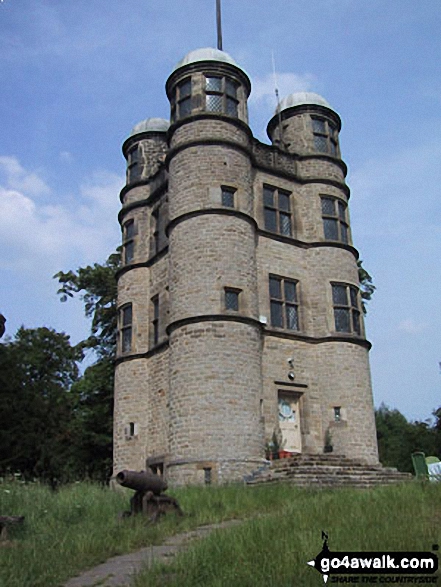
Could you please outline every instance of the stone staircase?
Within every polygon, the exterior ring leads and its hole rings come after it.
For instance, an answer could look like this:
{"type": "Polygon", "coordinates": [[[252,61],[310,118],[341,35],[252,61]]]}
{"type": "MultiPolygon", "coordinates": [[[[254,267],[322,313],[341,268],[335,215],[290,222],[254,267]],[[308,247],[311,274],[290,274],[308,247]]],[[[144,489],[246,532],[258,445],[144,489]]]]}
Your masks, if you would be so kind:
{"type": "Polygon", "coordinates": [[[299,454],[291,457],[273,461],[268,465],[261,468],[245,479],[246,485],[254,485],[266,483],[286,482],[300,487],[317,488],[333,488],[346,487],[367,488],[382,485],[407,482],[413,479],[412,474],[399,472],[394,468],[384,467],[380,465],[367,465],[343,456],[330,454],[314,455],[299,454]]]}

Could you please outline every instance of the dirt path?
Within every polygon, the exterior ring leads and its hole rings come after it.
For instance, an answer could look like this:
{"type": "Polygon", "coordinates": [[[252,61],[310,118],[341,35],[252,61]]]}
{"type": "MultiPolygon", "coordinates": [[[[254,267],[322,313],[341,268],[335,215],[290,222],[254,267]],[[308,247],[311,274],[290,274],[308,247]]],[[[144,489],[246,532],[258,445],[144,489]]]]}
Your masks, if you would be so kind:
{"type": "Polygon", "coordinates": [[[112,557],[105,562],[87,571],[65,583],[64,587],[129,587],[134,574],[143,568],[150,567],[156,562],[171,562],[176,554],[184,550],[195,540],[205,538],[214,530],[228,528],[241,523],[241,520],[231,520],[220,523],[202,526],[190,531],[169,537],[161,546],[149,546],[129,554],[112,557]]]}

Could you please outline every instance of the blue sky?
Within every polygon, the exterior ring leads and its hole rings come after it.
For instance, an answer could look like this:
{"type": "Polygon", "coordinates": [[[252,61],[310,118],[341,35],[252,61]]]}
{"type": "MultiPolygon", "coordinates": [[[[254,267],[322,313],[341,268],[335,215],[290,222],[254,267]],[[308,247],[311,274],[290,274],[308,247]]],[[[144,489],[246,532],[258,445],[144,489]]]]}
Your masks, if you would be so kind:
{"type": "MultiPolygon", "coordinates": [[[[373,344],[371,359],[375,404],[384,402],[412,419],[426,419],[441,403],[440,286],[441,233],[441,3],[437,0],[237,0],[223,0],[223,46],[250,75],[253,87],[250,102],[250,123],[256,137],[267,143],[265,129],[275,107],[271,52],[275,57],[280,97],[301,89],[321,93],[340,114],[344,125],[340,137],[342,155],[349,168],[347,181],[352,193],[350,208],[354,242],[377,287],[366,321],[368,337],[373,344]]],[[[164,84],[174,65],[189,51],[198,47],[215,46],[215,0],[45,0],[3,0],[0,4],[0,74],[2,82],[0,105],[0,311],[7,315],[7,333],[12,336],[22,323],[27,327],[50,326],[70,334],[74,343],[85,336],[89,328],[80,302],[59,303],[54,273],[105,260],[120,242],[118,193],[124,184],[125,164],[120,147],[134,124],[149,116],[169,117],[164,84]]]]}

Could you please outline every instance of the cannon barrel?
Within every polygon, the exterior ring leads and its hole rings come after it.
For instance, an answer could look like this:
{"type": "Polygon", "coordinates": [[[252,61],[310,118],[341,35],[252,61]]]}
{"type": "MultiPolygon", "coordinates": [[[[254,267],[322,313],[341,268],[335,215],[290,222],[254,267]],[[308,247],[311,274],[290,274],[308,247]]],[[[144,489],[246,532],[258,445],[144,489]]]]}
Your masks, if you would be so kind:
{"type": "Polygon", "coordinates": [[[136,491],[145,492],[152,491],[155,495],[159,495],[167,489],[167,483],[153,472],[146,471],[136,472],[138,471],[123,470],[116,475],[117,482],[124,487],[126,487],[136,491]]]}

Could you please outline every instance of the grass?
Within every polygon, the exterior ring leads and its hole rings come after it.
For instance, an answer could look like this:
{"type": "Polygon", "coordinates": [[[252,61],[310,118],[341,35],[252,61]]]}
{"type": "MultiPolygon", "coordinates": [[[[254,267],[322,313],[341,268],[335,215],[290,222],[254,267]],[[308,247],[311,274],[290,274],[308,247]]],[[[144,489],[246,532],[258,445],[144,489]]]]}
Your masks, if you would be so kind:
{"type": "Polygon", "coordinates": [[[322,547],[321,530],[328,532],[330,551],[430,551],[433,544],[441,544],[441,485],[421,485],[416,483],[403,486],[385,487],[367,491],[345,490],[316,492],[280,486],[278,490],[290,493],[290,501],[277,504],[269,515],[249,520],[243,524],[227,531],[219,531],[191,547],[189,551],[178,556],[172,565],[159,565],[151,571],[139,574],[135,582],[135,587],[198,587],[285,587],[296,585],[305,587],[323,584],[317,572],[305,564],[318,554],[322,547]]]}
{"type": "Polygon", "coordinates": [[[347,490],[317,492],[297,489],[288,485],[251,487],[237,486],[181,489],[168,492],[178,499],[186,515],[182,519],[170,514],[157,526],[149,526],[142,517],[118,519],[118,513],[128,508],[131,490],[123,494],[90,484],[76,484],[64,487],[54,493],[43,485],[14,483],[0,483],[0,515],[26,515],[24,527],[11,532],[11,544],[0,548],[0,586],[11,587],[56,587],[82,570],[100,563],[111,556],[163,541],[167,536],[206,524],[234,518],[245,519],[244,523],[231,529],[217,532],[179,556],[171,566],[156,568],[147,575],[141,573],[136,580],[137,587],[160,587],[166,578],[170,586],[238,587],[249,586],[319,585],[321,580],[317,573],[305,564],[321,550],[321,529],[329,533],[331,550],[430,550],[433,543],[441,543],[441,486],[415,484],[364,491],[347,490]]]}

